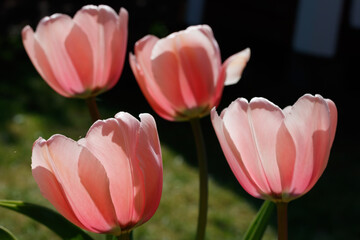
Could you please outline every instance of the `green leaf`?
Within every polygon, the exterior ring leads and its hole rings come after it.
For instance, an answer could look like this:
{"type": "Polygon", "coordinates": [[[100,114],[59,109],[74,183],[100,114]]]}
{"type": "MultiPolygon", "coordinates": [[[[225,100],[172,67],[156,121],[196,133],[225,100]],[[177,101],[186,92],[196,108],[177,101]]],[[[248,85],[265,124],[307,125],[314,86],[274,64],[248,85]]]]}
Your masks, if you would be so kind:
{"type": "Polygon", "coordinates": [[[266,200],[261,207],[258,212],[255,218],[246,232],[244,238],[243,236],[243,240],[261,240],[264,233],[270,220],[270,219],[275,207],[274,203],[268,200],[266,200]]]}
{"type": "Polygon", "coordinates": [[[5,227],[1,226],[0,227],[0,239],[3,240],[16,240],[15,236],[8,230],[5,227]]]}
{"type": "Polygon", "coordinates": [[[41,223],[47,227],[54,232],[64,240],[93,240],[92,238],[79,228],[71,223],[58,213],[48,208],[38,205],[21,201],[11,200],[0,200],[0,206],[17,212],[25,215],[41,223]]]}

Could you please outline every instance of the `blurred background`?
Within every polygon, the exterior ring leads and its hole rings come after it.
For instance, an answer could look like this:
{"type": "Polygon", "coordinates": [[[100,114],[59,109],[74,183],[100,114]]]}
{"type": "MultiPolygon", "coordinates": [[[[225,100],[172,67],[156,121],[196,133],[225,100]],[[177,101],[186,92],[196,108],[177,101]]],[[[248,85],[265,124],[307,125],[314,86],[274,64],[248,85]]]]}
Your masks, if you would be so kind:
{"type": "MultiPolygon", "coordinates": [[[[360,78],[360,0],[298,0],[294,1],[278,0],[273,1],[257,0],[175,0],[92,1],[0,0],[0,6],[0,162],[0,199],[18,199],[50,206],[41,196],[31,175],[31,144],[40,136],[48,138],[57,132],[76,139],[84,135],[91,124],[85,104],[82,100],[64,98],[56,94],[41,78],[30,61],[23,47],[20,34],[23,27],[29,25],[34,29],[42,17],[57,13],[65,13],[72,16],[85,4],[107,4],[117,11],[123,6],[129,11],[129,29],[128,52],[133,51],[134,43],[148,33],[161,37],[195,24],[206,24],[210,25],[219,44],[223,60],[246,47],[251,47],[251,58],[239,83],[225,88],[218,112],[237,98],[265,97],[283,108],[292,104],[305,93],[319,94],[334,101],[338,109],[338,127],[327,169],[313,189],[308,194],[289,204],[289,239],[360,239],[359,219],[360,213],[359,155],[357,149],[360,145],[358,115],[355,110],[359,91],[358,82],[360,78]]],[[[150,112],[156,119],[163,148],[164,162],[164,189],[161,203],[153,219],[135,231],[135,239],[193,239],[197,214],[197,164],[191,129],[188,123],[174,123],[165,121],[155,114],[144,98],[133,76],[126,57],[124,69],[118,84],[111,90],[97,97],[102,118],[112,117],[119,111],[126,111],[136,116],[143,112],[150,112]]],[[[240,239],[262,202],[249,196],[240,186],[229,169],[213,131],[209,116],[202,119],[209,157],[210,185],[210,202],[207,239],[240,239]]],[[[0,209],[0,224],[6,227],[21,239],[57,239],[48,230],[31,220],[4,209],[0,209]]],[[[276,224],[275,216],[263,239],[276,239],[276,224]]]]}

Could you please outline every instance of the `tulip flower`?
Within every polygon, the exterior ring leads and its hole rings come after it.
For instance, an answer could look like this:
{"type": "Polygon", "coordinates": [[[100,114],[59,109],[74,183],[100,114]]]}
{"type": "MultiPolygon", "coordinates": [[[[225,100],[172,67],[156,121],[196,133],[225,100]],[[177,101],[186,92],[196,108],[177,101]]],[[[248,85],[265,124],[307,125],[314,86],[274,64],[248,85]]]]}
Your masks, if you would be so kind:
{"type": "Polygon", "coordinates": [[[49,17],[44,17],[39,23],[35,31],[29,26],[24,27],[22,31],[22,36],[24,47],[34,66],[45,81],[58,93],[66,97],[75,97],[86,98],[90,96],[95,96],[113,87],[118,81],[123,68],[127,42],[127,38],[128,12],[123,8],[121,8],[118,15],[111,7],[104,5],[97,6],[91,5],[85,6],[76,13],[73,19],[67,15],[63,14],[54,14],[49,17]]]}
{"type": "Polygon", "coordinates": [[[76,225],[91,232],[117,235],[129,233],[132,229],[146,222],[153,216],[160,202],[163,178],[162,173],[162,160],[159,140],[155,122],[152,116],[148,114],[140,114],[141,122],[128,113],[120,112],[113,118],[98,121],[93,124],[85,137],[77,142],[62,135],[53,135],[48,141],[40,138],[34,143],[32,154],[32,169],[33,175],[44,197],[49,200],[60,213],[70,221],[76,225]]]}
{"type": "Polygon", "coordinates": [[[97,6],[91,5],[85,6],[76,13],[73,19],[67,15],[63,14],[53,14],[52,16],[43,18],[39,23],[35,31],[29,26],[24,27],[22,31],[22,38],[25,49],[33,64],[41,76],[47,83],[52,88],[61,95],[67,97],[76,97],[86,99],[91,116],[94,121],[101,118],[100,117],[95,100],[95,96],[112,88],[118,81],[123,68],[126,49],[128,32],[127,28],[128,22],[128,14],[125,8],[121,8],[118,15],[111,7],[104,5],[97,6]]]}
{"type": "Polygon", "coordinates": [[[218,105],[221,97],[224,85],[228,85],[237,83],[250,56],[250,50],[246,49],[230,57],[221,65],[220,49],[209,26],[206,25],[192,26],[182,31],[171,34],[165,38],[160,39],[149,34],[135,43],[135,55],[130,53],[130,65],[137,81],[142,91],[152,108],[163,118],[172,121],[181,121],[204,116],[210,113],[211,108],[218,105]]]}
{"type": "Polygon", "coordinates": [[[253,98],[249,103],[245,98],[240,98],[231,103],[219,116],[214,108],[211,112],[212,123],[225,156],[235,176],[244,189],[252,196],[273,201],[280,206],[307,193],[314,185],[322,174],[327,164],[332,144],[334,139],[337,122],[337,110],[335,104],[330,100],[317,95],[305,94],[294,105],[282,109],[264,98],[253,98]]]}

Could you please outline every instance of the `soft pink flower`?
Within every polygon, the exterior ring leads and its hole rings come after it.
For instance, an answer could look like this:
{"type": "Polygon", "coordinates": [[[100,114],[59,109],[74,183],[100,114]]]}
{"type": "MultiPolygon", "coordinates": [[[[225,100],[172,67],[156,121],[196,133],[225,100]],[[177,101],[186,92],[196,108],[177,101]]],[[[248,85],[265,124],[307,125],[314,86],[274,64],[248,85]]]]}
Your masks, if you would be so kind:
{"type": "Polygon", "coordinates": [[[168,120],[175,121],[187,120],[197,117],[201,117],[208,114],[213,106],[217,106],[221,98],[224,85],[228,85],[237,83],[250,56],[250,50],[246,49],[229,57],[222,65],[219,47],[209,26],[205,25],[188,27],[186,30],[174,33],[162,39],[149,35],[136,42],[135,47],[135,55],[130,54],[130,64],[136,79],[144,95],[154,110],[162,117],[168,120]]]}
{"type": "Polygon", "coordinates": [[[52,16],[43,18],[39,23],[35,31],[29,26],[24,27],[22,34],[23,43],[27,53],[36,69],[45,81],[57,92],[66,97],[80,97],[85,98],[90,96],[94,96],[111,88],[117,83],[121,74],[123,68],[126,49],[128,32],[127,28],[128,22],[128,12],[122,7],[118,15],[111,7],[103,5],[97,6],[87,5],[77,12],[73,19],[67,15],[63,14],[53,14],[52,16]]]}
{"type": "Polygon", "coordinates": [[[211,112],[211,119],[222,149],[231,168],[237,179],[244,189],[254,197],[287,202],[303,195],[313,187],[323,172],[327,164],[337,125],[337,110],[335,105],[331,100],[322,98],[319,94],[314,96],[307,94],[299,99],[294,105],[282,109],[263,98],[254,98],[248,103],[247,99],[240,98],[236,100],[218,116],[214,108],[211,112]]]}
{"type": "Polygon", "coordinates": [[[146,222],[153,216],[160,202],[163,180],[161,151],[155,122],[152,116],[148,114],[140,114],[141,122],[128,113],[120,112],[113,118],[95,122],[89,130],[85,138],[81,139],[77,142],[62,135],[54,135],[47,141],[41,138],[34,143],[32,155],[32,169],[33,175],[44,197],[48,199],[61,214],[77,226],[92,232],[119,235],[121,231],[127,231],[146,222]]]}

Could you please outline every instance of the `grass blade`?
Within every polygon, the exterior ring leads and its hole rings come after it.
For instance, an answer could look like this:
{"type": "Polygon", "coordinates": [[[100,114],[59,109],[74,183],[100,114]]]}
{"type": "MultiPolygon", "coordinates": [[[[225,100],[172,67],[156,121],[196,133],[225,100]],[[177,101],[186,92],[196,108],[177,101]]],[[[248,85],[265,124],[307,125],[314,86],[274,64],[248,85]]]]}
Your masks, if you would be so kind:
{"type": "Polygon", "coordinates": [[[0,239],[3,240],[16,240],[15,236],[8,230],[5,227],[1,226],[0,227],[0,239]]]}
{"type": "Polygon", "coordinates": [[[270,219],[275,207],[275,205],[273,202],[266,200],[261,207],[258,212],[255,218],[246,232],[243,238],[243,240],[261,240],[262,237],[265,231],[270,220],[270,219]]]}

